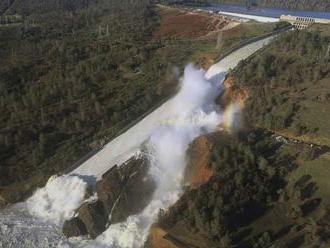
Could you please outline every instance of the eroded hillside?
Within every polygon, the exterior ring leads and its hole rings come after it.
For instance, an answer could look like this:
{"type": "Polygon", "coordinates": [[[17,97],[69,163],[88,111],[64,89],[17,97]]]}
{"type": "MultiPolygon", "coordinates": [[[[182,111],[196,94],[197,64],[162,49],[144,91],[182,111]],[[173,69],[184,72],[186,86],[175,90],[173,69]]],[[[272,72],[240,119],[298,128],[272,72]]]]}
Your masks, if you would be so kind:
{"type": "Polygon", "coordinates": [[[223,95],[217,100],[225,108],[231,104],[239,104],[244,107],[241,129],[213,133],[195,140],[188,151],[188,186],[180,200],[166,212],[160,213],[158,222],[152,230],[150,237],[158,237],[159,242],[170,242],[170,247],[278,247],[327,247],[330,241],[329,201],[330,197],[328,177],[328,170],[330,145],[327,125],[330,117],[327,95],[330,91],[329,64],[329,28],[325,26],[314,26],[312,30],[289,32],[283,35],[255,55],[240,64],[227,78],[223,95]],[[156,236],[160,229],[163,233],[162,237],[156,236]]]}
{"type": "Polygon", "coordinates": [[[1,90],[0,151],[1,163],[0,186],[1,202],[14,202],[25,198],[38,186],[43,185],[52,174],[61,173],[80,163],[148,111],[159,104],[176,90],[178,76],[186,63],[194,62],[206,68],[211,65],[218,56],[232,45],[246,39],[271,31],[278,27],[274,24],[258,24],[254,23],[241,25],[226,18],[205,13],[197,14],[178,9],[152,5],[147,2],[137,2],[135,7],[126,8],[126,2],[116,1],[109,4],[80,2],[73,6],[51,2],[53,7],[39,14],[41,8],[37,1],[26,3],[16,0],[4,16],[6,23],[0,25],[1,60],[0,79],[1,90]],[[219,45],[217,34],[223,27],[227,27],[219,45]],[[188,16],[190,21],[182,23],[188,16]]]}

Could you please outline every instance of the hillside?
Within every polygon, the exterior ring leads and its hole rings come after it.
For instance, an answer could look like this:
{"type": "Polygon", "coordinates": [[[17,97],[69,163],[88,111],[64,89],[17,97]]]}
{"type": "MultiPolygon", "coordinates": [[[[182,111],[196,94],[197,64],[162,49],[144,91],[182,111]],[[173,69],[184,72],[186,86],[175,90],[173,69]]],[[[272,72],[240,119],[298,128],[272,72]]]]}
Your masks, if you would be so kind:
{"type": "Polygon", "coordinates": [[[17,23],[0,25],[1,58],[0,62],[1,110],[1,142],[1,174],[0,185],[5,192],[7,186],[12,186],[8,194],[12,200],[20,199],[23,195],[17,194],[17,190],[28,191],[34,188],[52,174],[62,171],[92,149],[94,141],[114,134],[131,120],[140,115],[155,98],[155,83],[151,88],[152,81],[160,83],[159,76],[150,71],[158,70],[145,63],[158,44],[149,42],[157,17],[146,1],[137,3],[134,12],[124,10],[121,6],[122,2],[114,2],[110,7],[105,3],[63,9],[61,5],[51,5],[64,2],[50,1],[49,9],[43,11],[40,5],[47,6],[43,1],[33,1],[28,3],[16,0],[6,14],[17,12],[23,18],[17,23]],[[119,23],[118,19],[125,15],[125,22],[119,23]],[[146,74],[140,73],[142,63],[146,74]],[[23,2],[28,11],[22,10],[23,2]],[[131,35],[125,35],[129,29],[131,35]],[[127,79],[134,77],[134,82],[127,79]]]}
{"type": "Polygon", "coordinates": [[[160,213],[158,222],[150,235],[150,244],[162,229],[163,235],[157,240],[169,242],[175,247],[251,247],[255,248],[272,247],[328,247],[330,234],[329,203],[330,197],[328,175],[328,170],[330,146],[328,126],[330,116],[328,112],[330,87],[328,46],[330,39],[329,28],[325,26],[316,26],[310,31],[297,31],[284,34],[255,55],[241,63],[230,73],[225,84],[225,92],[217,101],[224,107],[234,103],[244,103],[243,116],[243,129],[235,130],[231,132],[221,131],[201,137],[193,142],[188,152],[187,181],[188,186],[180,200],[166,212],[160,213]]]}
{"type": "Polygon", "coordinates": [[[287,34],[277,40],[266,50],[248,60],[242,62],[230,76],[235,79],[231,87],[243,88],[247,89],[249,97],[246,103],[245,114],[248,123],[253,123],[257,126],[265,128],[294,137],[303,141],[326,146],[330,145],[330,134],[327,127],[330,120],[330,116],[326,114],[330,106],[330,91],[329,87],[330,73],[329,34],[316,27],[313,32],[295,32],[287,34]]]}
{"type": "Polygon", "coordinates": [[[226,49],[237,42],[271,31],[278,26],[274,24],[246,24],[238,26],[229,19],[204,13],[194,14],[181,10],[151,5],[146,1],[140,1],[132,8],[126,8],[129,1],[112,1],[111,6],[104,2],[92,3],[87,1],[75,2],[76,7],[72,8],[57,1],[49,1],[51,8],[43,10],[44,1],[32,1],[28,3],[21,1],[15,1],[2,17],[0,24],[0,82],[1,92],[0,109],[2,114],[0,120],[0,156],[1,162],[0,185],[0,199],[6,202],[15,202],[26,197],[38,186],[43,185],[51,175],[67,171],[75,163],[81,161],[119,133],[126,127],[159,104],[176,90],[178,73],[187,62],[195,62],[206,68],[226,49]],[[236,28],[225,31],[222,49],[216,48],[217,32],[230,23],[236,28]],[[29,11],[22,11],[23,2],[29,11]],[[183,22],[187,17],[191,18],[189,22],[183,22]]]}

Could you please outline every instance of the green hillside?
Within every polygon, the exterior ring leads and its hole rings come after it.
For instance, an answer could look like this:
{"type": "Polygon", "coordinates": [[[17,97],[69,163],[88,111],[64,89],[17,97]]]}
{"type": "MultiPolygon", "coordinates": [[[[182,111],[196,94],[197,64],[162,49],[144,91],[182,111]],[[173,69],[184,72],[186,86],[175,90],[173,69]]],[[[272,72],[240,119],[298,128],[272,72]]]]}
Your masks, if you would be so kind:
{"type": "MultiPolygon", "coordinates": [[[[308,31],[295,31],[284,34],[259,52],[241,63],[228,77],[234,78],[230,90],[233,92],[244,89],[248,94],[243,112],[245,129],[232,133],[218,132],[205,136],[210,144],[208,162],[204,165],[213,170],[213,177],[196,189],[187,187],[181,199],[165,213],[160,213],[157,226],[166,232],[166,239],[186,247],[239,247],[243,248],[286,247],[293,248],[328,247],[330,240],[330,186],[329,181],[330,143],[329,138],[330,108],[328,95],[330,97],[329,26],[317,26],[308,31]]],[[[223,99],[218,100],[224,104],[223,99]]]]}
{"type": "MultiPolygon", "coordinates": [[[[124,127],[172,94],[178,84],[172,69],[176,66],[181,68],[200,47],[211,48],[208,41],[192,42],[188,40],[181,42],[167,42],[165,38],[153,39],[153,32],[159,26],[160,17],[154,6],[147,1],[125,1],[99,1],[95,2],[83,1],[15,1],[6,13],[6,17],[20,16],[17,21],[0,23],[0,112],[0,159],[1,163],[0,184],[0,195],[10,202],[19,200],[45,181],[51,174],[63,172],[87,154],[111,139],[124,127]]],[[[3,20],[9,20],[3,16],[3,20]]]]}
{"type": "MultiPolygon", "coordinates": [[[[15,1],[0,18],[0,152],[0,202],[14,202],[24,199],[39,186],[43,185],[51,175],[67,171],[121,132],[125,128],[169,97],[177,89],[178,77],[186,63],[193,62],[208,66],[222,51],[216,49],[217,35],[203,37],[209,32],[201,26],[191,26],[190,22],[169,26],[163,22],[168,18],[181,18],[186,14],[182,10],[157,7],[148,1],[99,1],[95,2],[83,1],[35,1],[15,1]],[[192,29],[194,35],[180,39],[182,30],[192,29]],[[165,32],[167,28],[172,28],[174,35],[169,35],[165,32]]],[[[226,36],[224,48],[249,38],[272,31],[277,26],[272,24],[252,24],[237,27],[226,36]]],[[[201,14],[193,18],[212,24],[214,20],[207,14],[201,14]]]]}

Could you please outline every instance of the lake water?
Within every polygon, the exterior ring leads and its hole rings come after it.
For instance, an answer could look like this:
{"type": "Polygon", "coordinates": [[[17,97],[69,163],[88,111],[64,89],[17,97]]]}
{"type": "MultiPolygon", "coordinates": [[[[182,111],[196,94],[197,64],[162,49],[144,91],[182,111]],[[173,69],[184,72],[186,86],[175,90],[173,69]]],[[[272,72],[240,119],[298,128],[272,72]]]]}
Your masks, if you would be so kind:
{"type": "Polygon", "coordinates": [[[304,17],[321,18],[330,19],[330,12],[326,12],[306,11],[294,11],[281,9],[271,8],[257,7],[253,7],[249,9],[243,6],[232,5],[222,4],[210,4],[212,5],[206,7],[202,7],[202,9],[210,10],[215,11],[231,12],[250,15],[253,15],[269,17],[278,18],[282,15],[288,15],[304,17]]]}

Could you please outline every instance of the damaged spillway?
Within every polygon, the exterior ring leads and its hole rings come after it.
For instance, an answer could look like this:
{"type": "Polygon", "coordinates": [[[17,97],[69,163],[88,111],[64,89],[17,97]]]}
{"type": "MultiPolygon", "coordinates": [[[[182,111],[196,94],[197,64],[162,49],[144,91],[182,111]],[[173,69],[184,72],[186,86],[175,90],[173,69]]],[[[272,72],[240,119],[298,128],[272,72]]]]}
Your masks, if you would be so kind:
{"type": "Polygon", "coordinates": [[[207,72],[189,65],[185,69],[180,91],[173,97],[130,129],[107,144],[104,148],[73,171],[67,175],[51,178],[45,187],[37,190],[33,196],[25,202],[17,204],[0,213],[0,247],[126,247],[139,247],[143,245],[147,237],[149,228],[157,216],[160,209],[165,209],[176,202],[182,193],[182,182],[186,161],[186,151],[190,143],[199,135],[216,130],[223,121],[222,110],[214,103],[216,98],[221,91],[221,84],[228,70],[235,67],[239,61],[248,57],[269,42],[272,37],[252,43],[234,52],[210,68],[207,72]],[[67,236],[80,236],[68,239],[63,236],[61,229],[63,225],[67,236]]]}

